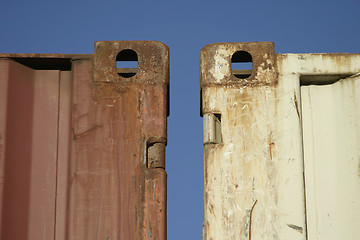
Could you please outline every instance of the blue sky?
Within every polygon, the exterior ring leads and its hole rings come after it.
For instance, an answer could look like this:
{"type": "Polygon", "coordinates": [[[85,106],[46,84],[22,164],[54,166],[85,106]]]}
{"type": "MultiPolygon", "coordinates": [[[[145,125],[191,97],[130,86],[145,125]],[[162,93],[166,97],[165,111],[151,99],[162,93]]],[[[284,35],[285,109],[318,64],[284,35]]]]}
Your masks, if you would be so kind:
{"type": "Polygon", "coordinates": [[[128,0],[108,1],[92,0],[32,1],[2,0],[0,28],[0,53],[93,53],[94,41],[107,40],[158,40],[170,46],[170,115],[168,122],[167,169],[168,177],[168,240],[189,239],[201,239],[203,215],[203,205],[202,120],[199,114],[199,61],[201,48],[210,43],[223,42],[270,41],[275,43],[277,53],[336,52],[360,53],[360,0],[280,1],[274,0],[258,1],[254,0],[192,1],[128,0]]]}

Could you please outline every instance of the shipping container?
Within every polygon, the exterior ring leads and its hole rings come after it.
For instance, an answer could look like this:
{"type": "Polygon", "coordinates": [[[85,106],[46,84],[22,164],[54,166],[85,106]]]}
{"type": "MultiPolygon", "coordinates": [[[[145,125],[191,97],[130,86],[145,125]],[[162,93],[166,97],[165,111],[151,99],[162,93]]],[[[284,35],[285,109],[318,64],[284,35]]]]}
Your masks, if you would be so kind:
{"type": "Polygon", "coordinates": [[[10,240],[59,240],[166,239],[166,187],[165,154],[168,109],[169,57],[168,47],[160,42],[150,41],[103,41],[95,43],[95,54],[0,54],[0,238],[10,240]]]}
{"type": "Polygon", "coordinates": [[[359,239],[360,233],[360,60],[360,54],[276,54],[272,42],[249,42],[247,43],[218,43],[205,46],[201,51],[201,106],[204,128],[204,212],[203,239],[209,240],[222,239],[272,239],[307,239],[312,240],[359,239]]]}

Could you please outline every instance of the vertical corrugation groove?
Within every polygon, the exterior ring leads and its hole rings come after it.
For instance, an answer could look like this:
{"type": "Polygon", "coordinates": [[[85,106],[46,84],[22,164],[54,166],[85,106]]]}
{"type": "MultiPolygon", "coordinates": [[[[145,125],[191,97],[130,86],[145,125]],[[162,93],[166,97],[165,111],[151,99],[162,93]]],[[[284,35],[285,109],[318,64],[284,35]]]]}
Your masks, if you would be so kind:
{"type": "MultiPolygon", "coordinates": [[[[304,199],[305,213],[304,211],[305,219],[305,228],[306,240],[308,240],[308,230],[307,213],[306,194],[305,188],[306,190],[305,172],[305,161],[302,161],[303,165],[302,170],[303,168],[303,174],[302,172],[303,177],[304,193],[304,199]]],[[[298,111],[301,120],[300,123],[301,139],[303,143],[304,141],[303,124],[303,120],[302,103],[302,99],[301,82],[299,88],[300,90],[297,104],[298,103],[300,109],[298,111]]],[[[302,154],[304,160],[304,147],[302,143],[302,154]]]]}
{"type": "Polygon", "coordinates": [[[60,126],[60,100],[61,94],[60,96],[61,84],[60,86],[61,80],[61,72],[59,71],[58,77],[59,75],[58,82],[58,98],[57,125],[57,142],[56,161],[55,166],[56,170],[55,175],[55,196],[54,207],[55,211],[54,218],[54,240],[56,240],[56,235],[57,215],[57,210],[58,190],[58,166],[59,146],[60,126]]]}
{"type": "Polygon", "coordinates": [[[4,176],[2,216],[2,234],[1,239],[8,239],[17,240],[28,239],[29,235],[29,221],[30,187],[30,172],[32,148],[32,134],[33,94],[34,90],[33,71],[19,64],[10,60],[7,61],[8,67],[8,71],[7,107],[5,120],[6,124],[6,132],[5,137],[6,145],[6,149],[4,157],[4,176]],[[26,108],[22,107],[27,103],[26,108]]]}
{"type": "Polygon", "coordinates": [[[0,237],[2,240],[3,233],[2,229],[3,219],[3,202],[4,194],[3,196],[4,180],[4,176],[5,170],[4,172],[5,160],[5,150],[6,144],[5,140],[6,132],[6,120],[7,112],[8,94],[9,66],[7,60],[0,59],[0,237]]]}

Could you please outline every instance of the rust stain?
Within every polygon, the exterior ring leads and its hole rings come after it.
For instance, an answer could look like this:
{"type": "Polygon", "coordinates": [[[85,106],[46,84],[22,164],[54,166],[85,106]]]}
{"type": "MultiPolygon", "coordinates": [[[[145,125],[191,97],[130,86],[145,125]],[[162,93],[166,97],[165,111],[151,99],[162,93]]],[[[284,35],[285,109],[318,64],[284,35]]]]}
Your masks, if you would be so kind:
{"type": "Polygon", "coordinates": [[[303,233],[303,228],[299,226],[291,224],[287,224],[288,226],[289,227],[301,233],[303,233]]]}
{"type": "Polygon", "coordinates": [[[276,57],[274,44],[270,42],[250,42],[242,43],[220,43],[210,44],[204,47],[201,51],[201,87],[214,85],[218,85],[232,87],[245,87],[268,86],[277,85],[278,81],[276,67],[276,57]],[[253,66],[252,73],[248,78],[240,79],[234,75],[231,69],[231,59],[233,54],[239,51],[243,51],[247,52],[251,55],[253,66]],[[213,73],[213,69],[222,75],[222,79],[218,79],[213,73]],[[230,64],[219,64],[216,59],[220,60],[222,62],[227,60],[230,64]]]}
{"type": "Polygon", "coordinates": [[[169,74],[169,56],[168,47],[162,43],[154,41],[120,41],[116,42],[110,41],[100,41],[95,43],[94,68],[93,81],[99,89],[111,94],[107,97],[118,98],[122,94],[123,94],[136,84],[142,83],[149,84],[161,84],[163,83],[168,84],[169,74]],[[130,77],[123,77],[119,75],[116,66],[117,54],[125,49],[130,49],[136,52],[138,59],[138,68],[135,75],[130,77]]]}
{"type": "Polygon", "coordinates": [[[258,200],[255,200],[255,201],[251,209],[250,213],[249,228],[249,240],[251,240],[252,232],[252,216],[254,208],[258,200]]]}
{"type": "Polygon", "coordinates": [[[100,82],[94,84],[96,87],[98,94],[100,97],[104,97],[118,99],[119,97],[118,95],[125,93],[127,90],[127,88],[123,86],[119,86],[119,85],[112,83],[100,82]],[[101,93],[103,94],[100,94],[101,93]]]}
{"type": "Polygon", "coordinates": [[[298,107],[298,102],[295,90],[294,91],[294,102],[296,109],[299,120],[300,121],[301,120],[300,116],[299,105],[298,107]]]}
{"type": "Polygon", "coordinates": [[[149,146],[148,145],[147,154],[147,167],[150,168],[161,168],[165,169],[165,143],[155,143],[149,146]]]}
{"type": "Polygon", "coordinates": [[[276,143],[272,142],[269,138],[268,140],[269,150],[270,159],[273,160],[273,150],[272,149],[275,144],[276,143]]]}
{"type": "Polygon", "coordinates": [[[91,131],[93,131],[101,127],[100,125],[96,125],[94,126],[88,130],[79,134],[76,134],[74,128],[72,128],[73,135],[73,139],[76,140],[82,137],[89,135],[91,131]]]}
{"type": "Polygon", "coordinates": [[[274,155],[275,151],[274,150],[275,142],[272,141],[272,133],[271,131],[268,137],[268,138],[267,142],[268,140],[269,154],[270,159],[272,162],[274,155]]]}

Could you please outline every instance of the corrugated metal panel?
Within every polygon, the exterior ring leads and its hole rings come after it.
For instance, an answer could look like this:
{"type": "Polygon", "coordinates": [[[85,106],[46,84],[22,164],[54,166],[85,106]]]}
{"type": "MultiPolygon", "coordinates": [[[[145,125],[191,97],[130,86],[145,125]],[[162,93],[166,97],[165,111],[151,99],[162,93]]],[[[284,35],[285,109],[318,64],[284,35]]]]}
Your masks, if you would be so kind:
{"type": "Polygon", "coordinates": [[[1,239],[166,239],[166,177],[164,155],[166,140],[167,94],[169,75],[168,47],[158,42],[144,41],[125,41],[121,42],[96,42],[94,55],[0,54],[0,130],[1,218],[1,239]],[[118,53],[125,49],[130,49],[137,54],[138,68],[131,78],[122,72],[132,72],[136,69],[117,69],[116,64],[118,53]]]}
{"type": "Polygon", "coordinates": [[[304,157],[305,165],[308,232],[309,239],[329,240],[342,239],[358,239],[360,235],[360,174],[359,170],[360,157],[360,76],[347,77],[333,84],[301,86],[304,145],[304,157]]]}
{"type": "Polygon", "coordinates": [[[300,114],[302,122],[306,205],[307,227],[308,239],[326,240],[331,239],[357,239],[360,235],[360,217],[359,213],[360,203],[359,159],[360,153],[359,144],[360,134],[359,116],[360,112],[359,86],[360,54],[285,54],[278,57],[281,64],[281,71],[284,81],[291,75],[297,75],[301,96],[298,100],[301,104],[300,114]]]}
{"type": "MultiPolygon", "coordinates": [[[[268,42],[262,43],[228,43],[210,44],[201,50],[201,72],[202,114],[204,118],[204,202],[205,206],[204,239],[307,239],[307,228],[310,229],[308,239],[325,239],[335,231],[340,234],[350,231],[348,240],[360,234],[356,228],[360,220],[356,214],[360,204],[356,198],[357,194],[349,195],[325,205],[311,203],[318,193],[324,199],[359,190],[358,175],[347,178],[350,182],[345,191],[339,188],[330,190],[331,196],[327,190],[316,192],[314,188],[328,189],[325,180],[315,184],[311,182],[313,171],[308,165],[318,161],[306,157],[308,140],[306,134],[317,134],[308,129],[309,124],[304,124],[302,114],[308,113],[312,105],[305,105],[302,101],[302,96],[307,89],[301,86],[312,84],[330,84],[344,77],[360,72],[360,54],[275,54],[273,44],[268,42]],[[346,223],[333,228],[326,234],[319,234],[327,228],[314,226],[314,221],[324,221],[324,216],[316,219],[313,212],[314,208],[321,214],[338,205],[349,204],[345,207],[340,207],[332,217],[338,219],[333,221],[326,219],[326,224],[336,224],[347,216],[346,223]],[[252,69],[232,69],[235,62],[252,62],[252,69]],[[303,125],[304,129],[304,139],[302,133],[303,125]],[[305,159],[302,153],[305,149],[305,159]],[[326,238],[317,238],[321,235],[326,238]]],[[[358,122],[358,104],[355,91],[350,94],[350,87],[344,88],[340,83],[336,90],[328,90],[327,95],[317,96],[319,98],[335,97],[338,101],[331,102],[338,105],[324,118],[330,118],[334,111],[342,115],[337,108],[347,108],[348,112],[338,123],[346,126],[346,131],[353,134],[342,133],[333,137],[347,138],[353,144],[344,144],[353,150],[346,159],[353,159],[350,165],[342,170],[333,181],[340,185],[344,184],[345,175],[358,171],[358,152],[359,126],[353,122],[358,122]],[[344,94],[349,96],[343,99],[344,94]]],[[[322,176],[336,170],[333,164],[330,171],[320,169],[315,175],[322,176]]],[[[345,148],[335,144],[334,150],[341,155],[340,151],[345,148]]],[[[310,118],[316,118],[321,112],[310,112],[310,118]]],[[[355,88],[359,88],[353,79],[348,84],[355,88]]],[[[321,148],[317,144],[323,140],[314,139],[316,148],[321,148]]],[[[327,148],[322,148],[321,153],[328,152],[327,148]]],[[[344,159],[335,159],[341,163],[344,159]]],[[[318,120],[319,125],[324,120],[318,120]]]]}

